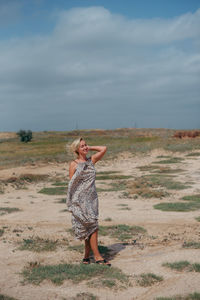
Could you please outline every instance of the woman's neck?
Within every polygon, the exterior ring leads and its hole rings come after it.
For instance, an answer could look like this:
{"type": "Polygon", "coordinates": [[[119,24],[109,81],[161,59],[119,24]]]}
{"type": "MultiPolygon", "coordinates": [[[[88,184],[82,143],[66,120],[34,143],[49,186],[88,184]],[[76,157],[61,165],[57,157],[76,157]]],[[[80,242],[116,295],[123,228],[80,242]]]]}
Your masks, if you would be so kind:
{"type": "Polygon", "coordinates": [[[86,155],[82,156],[84,155],[79,155],[78,160],[81,161],[86,161],[87,159],[86,155]]]}

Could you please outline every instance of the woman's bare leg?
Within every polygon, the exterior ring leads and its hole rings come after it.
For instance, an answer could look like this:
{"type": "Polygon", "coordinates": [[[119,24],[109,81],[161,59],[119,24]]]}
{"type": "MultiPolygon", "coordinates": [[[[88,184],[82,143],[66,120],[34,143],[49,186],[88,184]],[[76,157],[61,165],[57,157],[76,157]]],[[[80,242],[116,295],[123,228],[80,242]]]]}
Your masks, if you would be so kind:
{"type": "Polygon", "coordinates": [[[97,230],[91,234],[90,239],[90,245],[94,255],[95,260],[99,260],[103,259],[98,249],[98,230],[97,230]]]}
{"type": "Polygon", "coordinates": [[[84,258],[89,258],[91,248],[90,243],[90,236],[88,240],[85,240],[85,253],[84,258]]]}
{"type": "Polygon", "coordinates": [[[98,228],[96,231],[91,234],[90,239],[90,245],[94,255],[95,261],[102,260],[103,260],[103,258],[100,253],[98,249],[98,228]]]}

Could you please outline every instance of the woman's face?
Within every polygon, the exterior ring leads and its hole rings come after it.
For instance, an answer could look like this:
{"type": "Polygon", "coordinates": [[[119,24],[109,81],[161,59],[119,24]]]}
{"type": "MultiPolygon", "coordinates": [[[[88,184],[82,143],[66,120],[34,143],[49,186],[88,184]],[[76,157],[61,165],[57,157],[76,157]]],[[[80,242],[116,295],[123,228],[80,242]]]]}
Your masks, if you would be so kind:
{"type": "Polygon", "coordinates": [[[88,151],[88,146],[84,140],[81,140],[80,142],[79,149],[78,150],[79,154],[86,155],[87,154],[89,150],[88,151]]]}

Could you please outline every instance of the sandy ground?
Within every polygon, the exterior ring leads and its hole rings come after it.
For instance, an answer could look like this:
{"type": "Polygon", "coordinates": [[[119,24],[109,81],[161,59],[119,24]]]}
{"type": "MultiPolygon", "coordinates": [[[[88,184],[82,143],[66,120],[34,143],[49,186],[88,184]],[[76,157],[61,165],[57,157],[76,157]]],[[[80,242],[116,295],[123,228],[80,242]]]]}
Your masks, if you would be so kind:
{"type": "MultiPolygon", "coordinates": [[[[159,155],[170,155],[185,158],[181,163],[171,164],[171,168],[181,168],[185,172],[177,173],[175,179],[182,182],[191,182],[191,187],[183,190],[170,191],[171,195],[162,199],[153,198],[145,199],[139,197],[136,199],[122,198],[122,192],[99,192],[99,221],[100,225],[124,224],[142,226],[147,230],[148,235],[144,237],[136,237],[137,243],[124,245],[114,238],[99,236],[99,242],[113,250],[112,266],[120,268],[125,274],[134,276],[144,273],[152,273],[163,276],[164,280],[148,287],[140,287],[134,280],[132,286],[122,290],[88,287],[86,282],[74,284],[66,280],[59,287],[47,279],[38,285],[21,283],[23,279],[20,273],[29,262],[38,262],[42,264],[79,263],[82,258],[83,254],[68,250],[65,244],[58,247],[56,251],[41,252],[19,251],[17,242],[23,241],[23,239],[37,236],[54,240],[60,240],[67,239],[73,245],[82,244],[73,238],[67,230],[71,227],[71,217],[69,213],[61,210],[66,209],[66,204],[57,203],[64,196],[51,196],[38,193],[43,187],[52,187],[51,182],[42,182],[35,184],[26,184],[27,189],[16,189],[10,185],[7,186],[4,194],[0,195],[1,207],[18,207],[21,211],[0,215],[0,229],[4,228],[5,232],[0,238],[0,294],[11,296],[21,300],[41,300],[68,299],[78,293],[85,292],[91,293],[102,299],[128,299],[152,300],[159,296],[167,297],[178,294],[184,295],[189,293],[200,292],[200,273],[194,272],[179,272],[163,267],[161,263],[185,260],[200,263],[200,249],[186,249],[182,247],[184,241],[200,241],[200,223],[194,218],[200,216],[200,211],[182,212],[166,212],[154,209],[153,205],[162,202],[177,202],[182,196],[200,193],[199,177],[200,173],[200,161],[198,157],[188,157],[184,154],[175,154],[157,149],[146,155],[135,156],[128,153],[123,153],[115,160],[108,162],[102,160],[95,165],[97,171],[119,171],[125,175],[141,176],[149,171],[140,171],[137,167],[151,164],[152,162],[160,160],[159,155]],[[120,210],[118,204],[128,204],[129,210],[120,210]],[[112,218],[112,222],[104,221],[108,217],[112,218]]],[[[51,177],[68,177],[68,164],[48,164],[14,168],[0,171],[0,180],[13,176],[18,176],[25,173],[47,174],[51,177]]],[[[101,187],[104,182],[96,181],[96,186],[101,187]]]]}

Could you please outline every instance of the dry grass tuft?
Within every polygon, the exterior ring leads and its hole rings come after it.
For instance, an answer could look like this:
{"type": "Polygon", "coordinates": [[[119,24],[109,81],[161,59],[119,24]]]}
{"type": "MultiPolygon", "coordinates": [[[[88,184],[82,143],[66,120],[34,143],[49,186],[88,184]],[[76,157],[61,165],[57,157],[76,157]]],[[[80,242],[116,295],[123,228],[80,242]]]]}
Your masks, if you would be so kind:
{"type": "Polygon", "coordinates": [[[173,137],[178,138],[186,138],[184,137],[194,138],[200,136],[200,131],[198,130],[189,130],[187,131],[176,131],[173,136],[173,137]]]}
{"type": "Polygon", "coordinates": [[[158,183],[152,182],[151,178],[149,178],[145,176],[141,176],[133,181],[131,180],[127,182],[128,193],[132,196],[134,195],[138,195],[144,198],[153,198],[153,197],[157,198],[161,198],[165,197],[169,195],[167,192],[160,188],[159,189],[160,185],[158,183]]]}
{"type": "Polygon", "coordinates": [[[145,287],[153,285],[158,282],[163,281],[163,277],[161,276],[156,275],[152,273],[144,273],[138,276],[137,277],[137,281],[138,285],[145,287]]]}
{"type": "Polygon", "coordinates": [[[12,186],[18,189],[22,188],[28,183],[37,183],[39,182],[48,180],[49,176],[50,175],[44,174],[35,174],[28,173],[24,174],[21,174],[21,175],[17,177],[18,176],[12,176],[6,179],[0,180],[0,193],[4,191],[5,187],[6,186],[10,184],[12,186]]]}
{"type": "Polygon", "coordinates": [[[54,241],[47,238],[47,239],[42,238],[38,237],[31,237],[27,239],[23,239],[23,241],[18,243],[20,244],[19,245],[18,249],[21,250],[27,250],[35,252],[52,251],[56,250],[57,247],[59,243],[59,240],[56,240],[54,241]]]}

